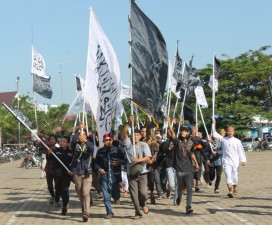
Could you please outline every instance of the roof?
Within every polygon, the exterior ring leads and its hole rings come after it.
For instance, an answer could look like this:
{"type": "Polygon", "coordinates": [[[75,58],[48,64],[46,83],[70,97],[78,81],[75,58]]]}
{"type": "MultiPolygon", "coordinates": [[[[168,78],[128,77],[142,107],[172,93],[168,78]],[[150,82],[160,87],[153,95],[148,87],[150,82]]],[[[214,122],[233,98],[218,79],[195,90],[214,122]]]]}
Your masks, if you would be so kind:
{"type": "Polygon", "coordinates": [[[63,122],[65,118],[65,121],[73,121],[76,117],[76,115],[68,115],[68,116],[60,118],[60,120],[58,121],[63,122]]]}
{"type": "Polygon", "coordinates": [[[17,95],[17,91],[13,91],[15,92],[4,92],[0,93],[0,106],[4,106],[2,104],[3,101],[6,105],[10,106],[11,105],[13,100],[16,96],[17,95]]]}

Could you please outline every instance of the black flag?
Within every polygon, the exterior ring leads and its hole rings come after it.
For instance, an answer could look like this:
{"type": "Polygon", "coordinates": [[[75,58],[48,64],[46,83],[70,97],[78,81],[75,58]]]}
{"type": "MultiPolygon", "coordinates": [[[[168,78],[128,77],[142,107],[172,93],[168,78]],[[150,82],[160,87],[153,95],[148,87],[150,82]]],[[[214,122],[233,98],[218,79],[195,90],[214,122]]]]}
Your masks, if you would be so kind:
{"type": "Polygon", "coordinates": [[[131,47],[132,51],[131,55],[132,67],[132,100],[146,113],[155,118],[159,118],[162,103],[167,81],[168,69],[168,55],[165,41],[160,31],[157,27],[141,10],[133,0],[131,2],[131,19],[130,23],[131,29],[131,47]]]}
{"type": "Polygon", "coordinates": [[[179,55],[178,50],[178,45],[177,47],[176,54],[176,58],[174,68],[173,76],[176,80],[178,82],[176,83],[181,82],[182,78],[182,60],[179,55]]]}
{"type": "Polygon", "coordinates": [[[53,93],[50,85],[50,81],[51,77],[44,77],[34,74],[33,75],[33,91],[39,94],[45,98],[51,99],[53,93]]]}
{"type": "Polygon", "coordinates": [[[31,129],[34,129],[35,128],[33,124],[19,109],[11,107],[9,107],[9,111],[10,110],[12,111],[14,116],[16,116],[19,121],[21,121],[31,129]]]}
{"type": "Polygon", "coordinates": [[[77,75],[76,78],[76,83],[77,91],[81,91],[82,89],[80,79],[77,75]]]}
{"type": "Polygon", "coordinates": [[[217,80],[220,75],[221,69],[221,65],[219,60],[214,56],[214,75],[217,80]]]}
{"type": "Polygon", "coordinates": [[[186,106],[184,106],[184,120],[188,120],[190,123],[191,124],[195,124],[195,118],[194,113],[191,109],[186,106]]]}

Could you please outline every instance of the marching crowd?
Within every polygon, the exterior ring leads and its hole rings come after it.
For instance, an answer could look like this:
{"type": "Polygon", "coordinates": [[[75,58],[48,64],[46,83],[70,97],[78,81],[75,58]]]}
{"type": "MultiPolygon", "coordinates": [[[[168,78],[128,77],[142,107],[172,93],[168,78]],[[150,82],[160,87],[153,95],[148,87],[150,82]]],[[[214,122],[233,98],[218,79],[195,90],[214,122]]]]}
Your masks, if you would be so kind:
{"type": "Polygon", "coordinates": [[[132,219],[140,219],[144,214],[148,214],[149,210],[147,203],[149,197],[151,205],[162,199],[164,192],[167,198],[173,198],[173,204],[179,206],[184,195],[186,196],[186,205],[185,212],[188,214],[193,212],[192,203],[192,191],[201,192],[200,186],[204,181],[208,187],[212,187],[214,182],[214,194],[220,193],[219,187],[222,173],[224,170],[228,192],[228,197],[232,198],[238,194],[238,170],[240,165],[244,166],[246,162],[245,152],[240,141],[234,137],[234,127],[230,126],[221,130],[219,134],[216,130],[216,120],[213,121],[212,136],[208,136],[203,140],[202,133],[198,132],[196,127],[183,125],[179,126],[167,118],[166,138],[162,132],[156,130],[148,124],[140,129],[134,128],[134,116],[130,116],[130,122],[125,125],[120,136],[116,137],[110,133],[103,136],[104,147],[98,148],[98,136],[91,132],[87,133],[86,127],[82,124],[72,137],[63,136],[58,144],[58,139],[54,134],[46,138],[44,134],[40,136],[42,142],[38,143],[37,147],[42,157],[41,170],[41,178],[46,178],[50,196],[49,203],[63,208],[61,214],[66,216],[69,203],[69,190],[71,182],[73,182],[81,204],[82,218],[84,222],[88,221],[92,200],[91,189],[94,188],[104,201],[106,212],[105,219],[111,219],[114,215],[111,203],[112,198],[117,205],[121,205],[121,192],[125,195],[129,194],[135,210],[135,214],[132,219]]]}

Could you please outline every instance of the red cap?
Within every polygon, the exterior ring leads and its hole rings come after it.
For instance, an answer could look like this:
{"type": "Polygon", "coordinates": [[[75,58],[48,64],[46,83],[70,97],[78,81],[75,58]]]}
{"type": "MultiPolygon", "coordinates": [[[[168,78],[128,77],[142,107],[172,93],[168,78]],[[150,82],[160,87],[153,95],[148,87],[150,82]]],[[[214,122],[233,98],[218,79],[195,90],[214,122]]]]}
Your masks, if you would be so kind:
{"type": "Polygon", "coordinates": [[[107,134],[103,135],[103,140],[107,138],[112,138],[111,134],[107,134]]]}

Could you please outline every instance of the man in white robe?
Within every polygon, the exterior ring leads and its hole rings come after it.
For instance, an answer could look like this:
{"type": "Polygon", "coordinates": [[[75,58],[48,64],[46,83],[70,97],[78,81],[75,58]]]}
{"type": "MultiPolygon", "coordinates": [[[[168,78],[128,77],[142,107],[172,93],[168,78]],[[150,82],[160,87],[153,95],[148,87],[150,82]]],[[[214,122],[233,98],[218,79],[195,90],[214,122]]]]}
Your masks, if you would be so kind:
{"type": "Polygon", "coordinates": [[[234,127],[230,125],[227,129],[227,135],[229,136],[225,137],[221,136],[220,134],[216,132],[215,120],[213,120],[213,136],[218,139],[219,139],[222,145],[223,154],[222,155],[222,160],[223,168],[225,173],[227,185],[229,191],[228,196],[229,198],[233,198],[233,194],[237,195],[238,191],[238,174],[239,166],[245,166],[246,160],[245,152],[242,145],[240,140],[234,137],[234,127]]]}

